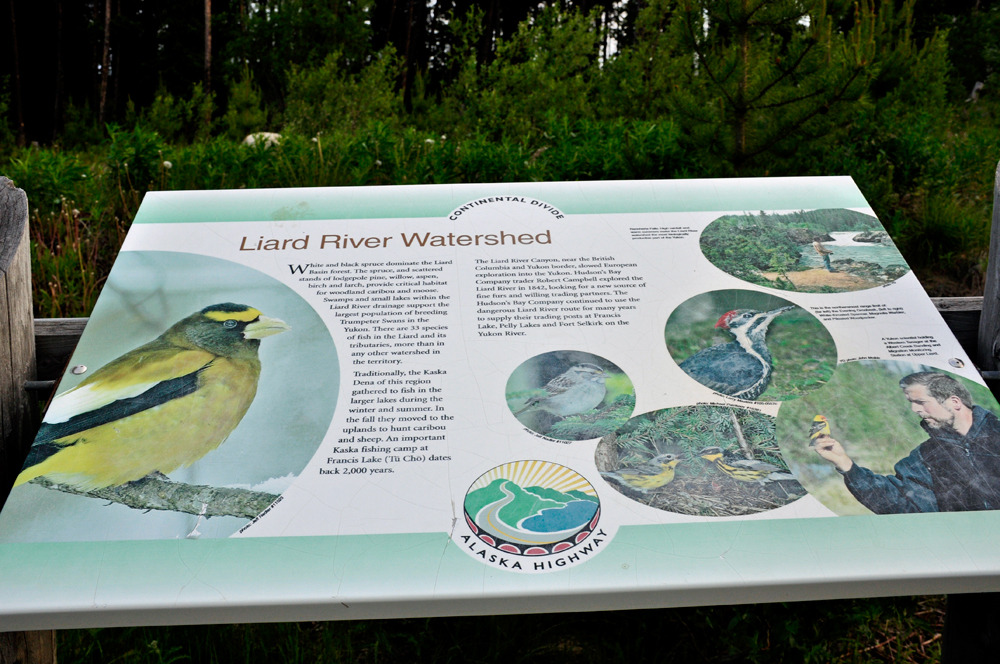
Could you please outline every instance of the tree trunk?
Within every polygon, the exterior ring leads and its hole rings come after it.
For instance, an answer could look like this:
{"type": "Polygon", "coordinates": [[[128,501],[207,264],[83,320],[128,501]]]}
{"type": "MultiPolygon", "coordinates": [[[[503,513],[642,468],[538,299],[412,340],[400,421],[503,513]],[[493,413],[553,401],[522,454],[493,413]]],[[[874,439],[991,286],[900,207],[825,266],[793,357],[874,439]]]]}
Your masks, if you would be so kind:
{"type": "Polygon", "coordinates": [[[53,123],[52,138],[53,142],[56,140],[62,112],[62,99],[64,83],[62,60],[61,56],[62,52],[62,0],[55,0],[56,16],[56,27],[55,48],[56,66],[55,89],[55,97],[53,111],[53,123]]]}
{"type": "MultiPolygon", "coordinates": [[[[742,167],[746,153],[748,110],[747,105],[748,93],[749,26],[744,22],[740,27],[740,64],[741,70],[736,101],[737,106],[735,110],[735,155],[734,162],[738,172],[742,167]]],[[[745,20],[749,13],[747,0],[742,0],[742,15],[745,20]]]]}
{"type": "MultiPolygon", "coordinates": [[[[111,67],[113,70],[113,78],[112,82],[113,92],[109,115],[112,117],[117,117],[119,107],[119,93],[121,85],[121,54],[122,52],[121,43],[120,41],[114,53],[109,56],[114,58],[111,67]]],[[[120,24],[121,14],[121,0],[117,0],[115,14],[120,24]]]]}
{"type": "Polygon", "coordinates": [[[111,0],[105,0],[104,29],[104,35],[102,53],[102,61],[99,105],[98,124],[102,129],[104,125],[108,78],[109,60],[110,34],[111,0]]]}
{"type": "Polygon", "coordinates": [[[211,0],[204,0],[204,45],[205,49],[204,54],[204,68],[205,94],[210,96],[211,90],[212,37],[211,34],[211,23],[212,19],[211,0]]]}
{"type": "Polygon", "coordinates": [[[14,0],[10,0],[10,12],[14,77],[14,90],[15,118],[17,137],[17,144],[22,147],[26,142],[26,138],[23,117],[22,95],[21,91],[18,43],[16,25],[14,0]]]}

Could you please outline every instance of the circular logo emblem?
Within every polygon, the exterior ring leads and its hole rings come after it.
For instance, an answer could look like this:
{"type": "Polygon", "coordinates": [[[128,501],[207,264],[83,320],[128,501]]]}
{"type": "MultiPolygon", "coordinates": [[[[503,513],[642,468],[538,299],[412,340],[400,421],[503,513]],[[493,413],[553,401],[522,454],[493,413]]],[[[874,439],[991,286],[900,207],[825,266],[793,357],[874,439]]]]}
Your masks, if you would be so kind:
{"type": "Polygon", "coordinates": [[[458,543],[464,546],[475,556],[498,567],[523,571],[545,571],[581,562],[595,554],[608,536],[598,528],[601,512],[600,500],[592,484],[580,474],[562,465],[539,460],[522,460],[498,466],[479,477],[468,490],[464,502],[464,520],[469,533],[457,533],[458,543]]]}

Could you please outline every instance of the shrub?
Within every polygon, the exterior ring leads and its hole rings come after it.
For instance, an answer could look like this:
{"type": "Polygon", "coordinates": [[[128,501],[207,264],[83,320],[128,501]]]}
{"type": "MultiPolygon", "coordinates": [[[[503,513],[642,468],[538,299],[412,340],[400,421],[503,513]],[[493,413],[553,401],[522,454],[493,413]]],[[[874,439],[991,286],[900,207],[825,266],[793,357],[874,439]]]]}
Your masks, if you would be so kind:
{"type": "Polygon", "coordinates": [[[285,112],[286,128],[293,132],[313,137],[321,133],[342,134],[363,131],[371,120],[390,124],[398,118],[402,110],[401,94],[395,89],[395,79],[402,65],[391,47],[382,51],[357,75],[348,73],[339,63],[340,53],[330,54],[319,67],[311,68],[292,67],[289,73],[287,104],[285,112]]]}
{"type": "Polygon", "coordinates": [[[262,95],[260,90],[254,82],[252,72],[245,67],[241,79],[233,83],[230,88],[227,111],[222,119],[222,124],[226,129],[227,136],[234,140],[241,140],[250,133],[264,131],[267,123],[267,114],[262,105],[262,95]]]}

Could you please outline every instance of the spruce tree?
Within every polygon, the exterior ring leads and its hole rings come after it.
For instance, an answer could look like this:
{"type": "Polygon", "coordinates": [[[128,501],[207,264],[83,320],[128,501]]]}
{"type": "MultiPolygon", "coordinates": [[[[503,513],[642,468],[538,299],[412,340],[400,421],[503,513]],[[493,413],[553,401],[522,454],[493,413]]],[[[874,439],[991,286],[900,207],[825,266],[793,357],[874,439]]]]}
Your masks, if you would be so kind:
{"type": "MultiPolygon", "coordinates": [[[[671,51],[669,103],[675,121],[680,123],[690,144],[724,171],[766,174],[773,157],[788,157],[801,143],[821,139],[847,123],[853,103],[863,99],[879,68],[877,55],[882,36],[891,31],[893,14],[888,2],[887,18],[878,17],[871,0],[862,0],[853,7],[830,11],[825,0],[680,0],[670,8],[669,25],[660,44],[671,51]]],[[[640,31],[653,23],[664,24],[664,14],[640,17],[640,31]]]]}

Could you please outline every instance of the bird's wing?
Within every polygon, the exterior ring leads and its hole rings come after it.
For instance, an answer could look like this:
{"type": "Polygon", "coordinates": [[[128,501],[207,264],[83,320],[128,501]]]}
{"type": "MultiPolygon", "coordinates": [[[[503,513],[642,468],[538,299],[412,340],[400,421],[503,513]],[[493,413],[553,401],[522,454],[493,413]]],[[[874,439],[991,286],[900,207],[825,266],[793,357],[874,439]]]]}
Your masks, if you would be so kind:
{"type": "Polygon", "coordinates": [[[130,352],[103,367],[78,386],[56,397],[51,404],[29,455],[28,464],[36,463],[62,448],[54,441],[137,413],[191,393],[198,387],[198,375],[216,358],[213,354],[200,350],[187,350],[172,346],[155,347],[151,344],[130,352]]]}
{"type": "Polygon", "coordinates": [[[749,388],[759,379],[761,363],[747,353],[739,351],[736,343],[728,343],[709,347],[686,359],[679,366],[694,379],[713,390],[724,393],[737,392],[749,388]]]}
{"type": "Polygon", "coordinates": [[[570,388],[577,384],[577,382],[571,379],[565,373],[549,381],[544,387],[549,396],[553,396],[561,394],[570,388]]]}
{"type": "Polygon", "coordinates": [[[728,465],[754,470],[771,472],[778,471],[782,471],[784,470],[772,464],[771,464],[757,460],[738,459],[726,462],[730,464],[728,465]]]}

